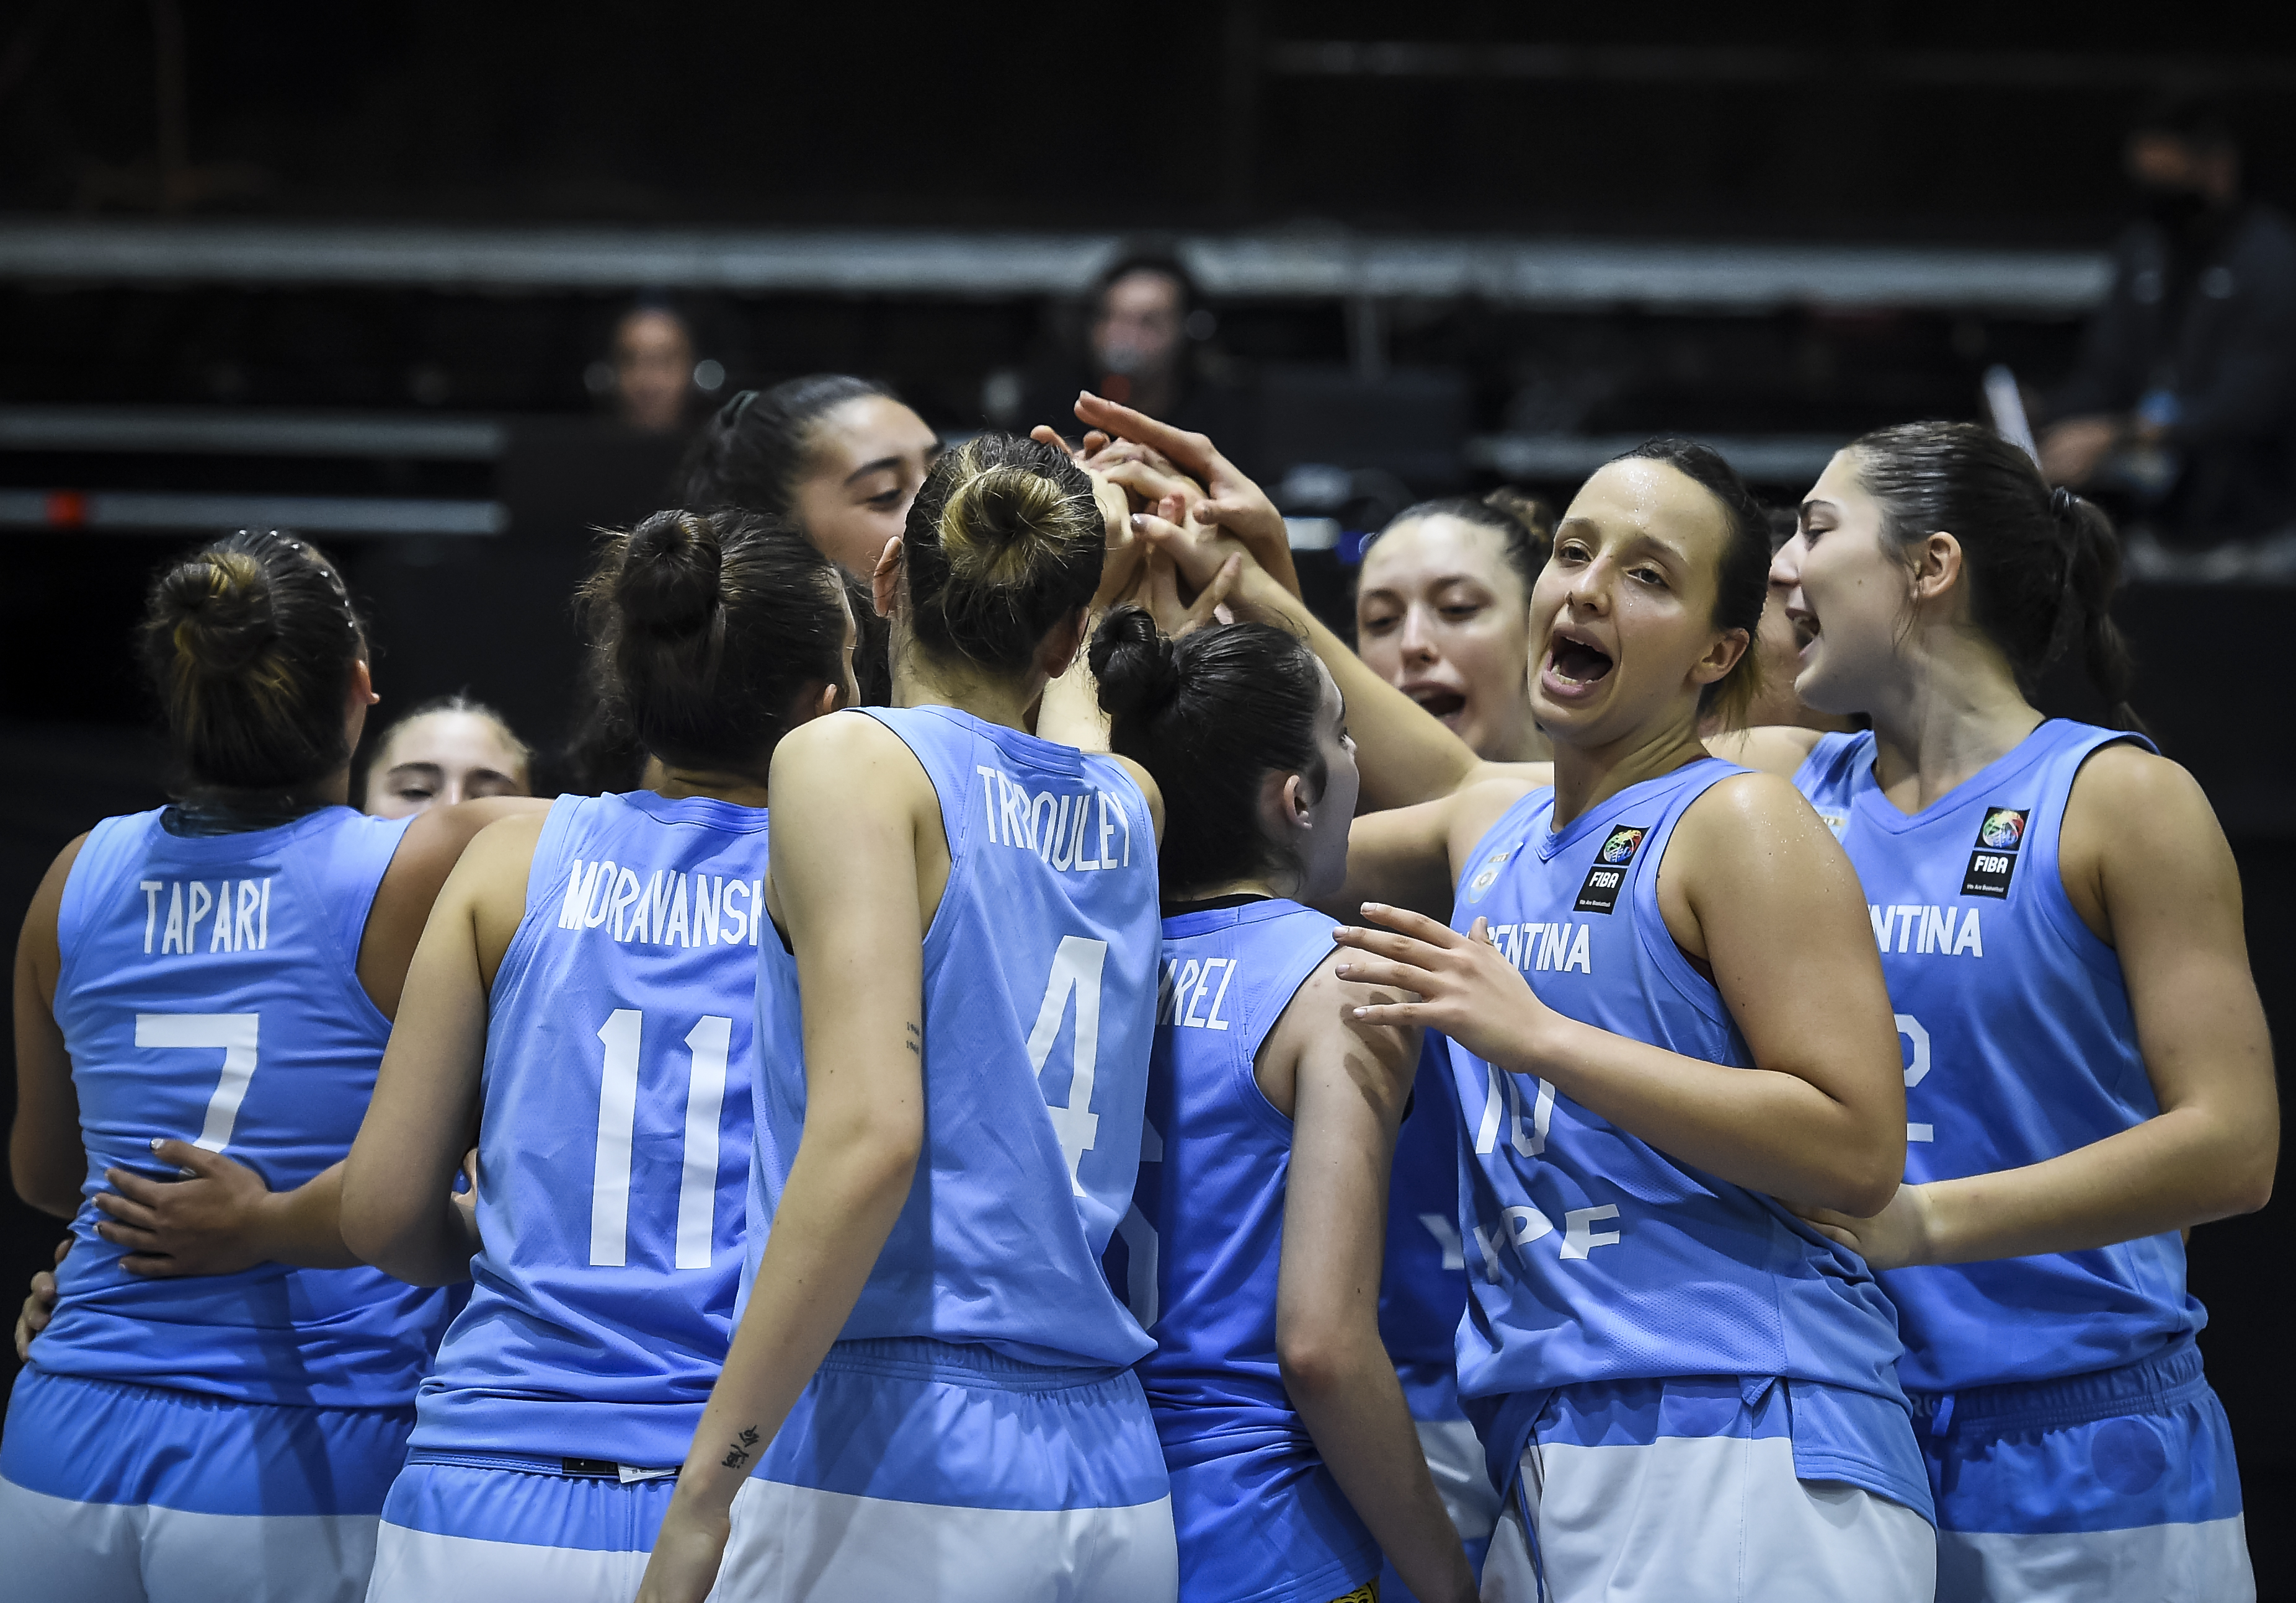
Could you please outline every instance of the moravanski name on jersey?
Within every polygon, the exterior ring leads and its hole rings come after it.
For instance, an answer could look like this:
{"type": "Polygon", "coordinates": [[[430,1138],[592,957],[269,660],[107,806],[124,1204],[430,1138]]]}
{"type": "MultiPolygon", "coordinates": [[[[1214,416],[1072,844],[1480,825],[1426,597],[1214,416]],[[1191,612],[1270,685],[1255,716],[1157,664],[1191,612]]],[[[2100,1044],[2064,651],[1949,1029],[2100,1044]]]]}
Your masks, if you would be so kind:
{"type": "Polygon", "coordinates": [[[273,879],[218,879],[212,890],[204,880],[139,880],[136,891],[146,900],[143,952],[147,954],[189,954],[201,950],[201,924],[207,922],[205,952],[266,951],[273,879]],[[167,896],[163,926],[160,910],[162,893],[167,896]]]}
{"type": "Polygon", "coordinates": [[[638,870],[607,860],[587,862],[577,858],[572,864],[556,928],[578,932],[603,928],[615,942],[687,947],[723,945],[758,946],[764,880],[657,869],[641,881],[638,870]]]}

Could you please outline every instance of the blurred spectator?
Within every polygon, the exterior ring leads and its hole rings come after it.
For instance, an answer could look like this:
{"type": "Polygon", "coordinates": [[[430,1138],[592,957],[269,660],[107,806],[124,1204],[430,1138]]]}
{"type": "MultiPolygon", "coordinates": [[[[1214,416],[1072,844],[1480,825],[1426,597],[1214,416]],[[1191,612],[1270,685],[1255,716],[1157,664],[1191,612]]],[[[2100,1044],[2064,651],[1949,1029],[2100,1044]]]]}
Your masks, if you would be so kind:
{"type": "Polygon", "coordinates": [[[1246,430],[1247,416],[1234,387],[1216,380],[1201,352],[1218,325],[1213,314],[1201,305],[1193,282],[1177,255],[1162,249],[1137,248],[1125,250],[1102,273],[1092,298],[1085,363],[1041,378],[1010,425],[1023,429],[1046,421],[1072,438],[1078,430],[1071,408],[1078,388],[1086,388],[1176,426],[1212,436],[1235,461],[1246,430]]]}
{"type": "Polygon", "coordinates": [[[626,313],[616,326],[611,346],[611,395],[618,415],[626,425],[641,433],[658,434],[672,432],[682,427],[697,376],[694,343],[686,321],[666,305],[641,302],[626,313]]]}
{"type": "Polygon", "coordinates": [[[2139,517],[2180,544],[2253,536],[2296,521],[2296,229],[2279,210],[2243,198],[2240,148],[2229,124],[2207,102],[2185,99],[2161,102],[2137,121],[2127,146],[2128,171],[2144,200],[2145,214],[2120,240],[2110,297],[2087,331],[2079,368],[2046,408],[2055,420],[2040,438],[2042,466],[2053,483],[2124,491],[2136,501],[2139,517]]]}

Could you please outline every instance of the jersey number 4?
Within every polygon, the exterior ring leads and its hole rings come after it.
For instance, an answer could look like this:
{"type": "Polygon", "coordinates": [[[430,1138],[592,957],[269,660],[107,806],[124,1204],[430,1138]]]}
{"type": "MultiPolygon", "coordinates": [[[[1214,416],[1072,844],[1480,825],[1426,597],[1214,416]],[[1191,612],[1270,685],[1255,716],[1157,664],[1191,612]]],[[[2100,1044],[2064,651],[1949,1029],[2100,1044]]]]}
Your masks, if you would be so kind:
{"type": "MultiPolygon", "coordinates": [[[[644,1016],[640,1010],[617,1009],[596,1034],[604,1046],[594,1171],[589,1257],[591,1265],[622,1267],[627,1264],[633,1141],[644,1016]]],[[[720,1130],[732,1020],[726,1017],[703,1016],[684,1037],[690,1060],[674,1256],[676,1269],[708,1269],[711,1264],[720,1130]]]]}
{"type": "Polygon", "coordinates": [[[1066,1106],[1046,1104],[1065,1160],[1074,1196],[1086,1195],[1078,1175],[1082,1153],[1095,1147],[1098,1116],[1090,1108],[1095,1088],[1103,976],[1108,946],[1105,941],[1074,936],[1063,936],[1055,953],[1039,1011],[1027,1044],[1032,1069],[1041,1077],[1073,994],[1075,1000],[1073,1067],[1066,1106]]]}

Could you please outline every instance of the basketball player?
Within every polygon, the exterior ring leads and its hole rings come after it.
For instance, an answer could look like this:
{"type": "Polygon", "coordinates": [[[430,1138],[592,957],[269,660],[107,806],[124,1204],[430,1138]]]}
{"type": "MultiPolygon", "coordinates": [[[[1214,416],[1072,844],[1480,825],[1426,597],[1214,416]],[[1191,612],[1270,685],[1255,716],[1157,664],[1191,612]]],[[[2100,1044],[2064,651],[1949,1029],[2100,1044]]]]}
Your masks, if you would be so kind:
{"type": "Polygon", "coordinates": [[[698,436],[681,469],[679,488],[685,506],[705,509],[734,506],[795,519],[813,544],[844,570],[854,587],[854,606],[863,638],[856,663],[864,705],[884,705],[890,698],[887,628],[868,601],[871,576],[886,543],[902,535],[909,508],[940,445],[937,433],[889,388],[874,381],[844,374],[818,374],[786,381],[764,391],[744,391],[728,401],[698,436]]]}
{"type": "Polygon", "coordinates": [[[531,795],[532,752],[496,710],[459,693],[423,702],[389,727],[377,741],[365,773],[363,809],[375,817],[396,818],[480,797],[531,795]]]}
{"type": "Polygon", "coordinates": [[[1155,791],[1136,767],[1027,733],[1027,711],[1079,649],[1088,604],[1126,563],[1103,560],[1112,526],[1087,475],[1055,447],[990,434],[941,456],[873,575],[877,607],[891,617],[896,707],[822,719],[783,741],[772,769],[775,813],[759,993],[755,1250],[742,1319],[665,1517],[640,1597],[697,1603],[716,1582],[723,1597],[1171,1599],[1176,1564],[1167,1472],[1133,1363],[1153,1345],[1110,1288],[1097,1261],[1134,1190],[1156,987],[1155,791]]]}
{"type": "MultiPolygon", "coordinates": [[[[1350,838],[1349,887],[1383,928],[1341,928],[1345,977],[1417,993],[1421,1002],[1366,1007],[1365,1021],[1417,1024],[1448,1035],[1464,1121],[1462,1223],[1473,1304],[1460,1334],[1460,1386],[1507,1501],[1482,1577],[1488,1599],[1928,1599],[1934,1558],[1929,1493],[1893,1365],[1898,1347],[1889,1302],[1856,1255],[1809,1230],[1779,1201],[1838,1208],[1886,1199],[1897,1179],[1902,1103],[1879,972],[1858,946],[1849,868],[1797,796],[1707,756],[1694,735],[1699,716],[1751,694],[1746,650],[1762,606],[1768,544],[1760,510],[1721,459],[1701,446],[1657,440],[1600,469],[1572,501],[1533,596],[1536,715],[1557,748],[1552,789],[1501,770],[1429,805],[1358,821],[1350,838]],[[1453,928],[1409,910],[1452,904],[1453,928]]],[[[1147,519],[1142,527],[1199,582],[1223,547],[1147,519]]],[[[1232,604],[1242,615],[1297,616],[1298,606],[1248,563],[1232,604]]],[[[1355,719],[1368,785],[1392,738],[1380,716],[1355,719]]]]}
{"type": "Polygon", "coordinates": [[[2186,1290],[2183,1229],[2263,1206],[2275,1175],[2278,1123],[2270,1047],[2243,942],[2235,863],[2205,797],[2184,770],[2155,755],[2126,706],[2131,664],[2107,610],[2120,561],[2112,528],[2090,503],[2046,486],[2021,452],[1975,424],[1920,423],[1875,431],[1837,454],[1802,505],[1800,530],[1774,564],[1804,639],[1796,690],[1815,708],[1870,713],[1870,733],[1751,731],[1743,757],[1793,778],[1840,836],[1859,875],[1902,1039],[1910,1124],[1906,1182],[1877,1216],[1812,1214],[1872,1264],[1898,1307],[1910,1393],[1939,1514],[1939,1595],[1986,1600],[2097,1596],[2233,1599],[2254,1597],[2231,1433],[2194,1341],[2206,1314],[2186,1290]],[[2021,687],[2076,633],[2118,729],[2043,717],[2021,687]]]}
{"type": "Polygon", "coordinates": [[[1259,624],[1228,624],[1167,642],[1138,609],[1120,609],[1098,631],[1091,654],[1101,700],[1112,715],[1111,745],[1154,775],[1169,810],[1159,860],[1164,892],[1163,986],[1149,1081],[1147,1155],[1118,1272],[1158,1348],[1140,1367],[1171,1473],[1183,1599],[1312,1603],[1370,1597],[1384,1549],[1427,1598],[1472,1599],[1474,1578],[1416,1445],[1402,1389],[1380,1337],[1377,1288],[1388,1170],[1419,1051],[1415,1030],[1357,1026],[1349,1008],[1387,996],[1336,978],[1331,920],[1291,896],[1335,888],[1343,877],[1357,773],[1336,687],[1297,637],[1259,624]]]}
{"type": "Polygon", "coordinates": [[[271,531],[236,533],[161,570],[148,602],[141,650],[167,718],[179,787],[171,806],[106,822],[63,849],[34,899],[18,952],[16,1002],[20,1099],[10,1157],[20,1193],[74,1223],[53,1319],[30,1344],[0,1446],[0,1571],[23,1596],[59,1599],[357,1599],[365,1591],[381,1499],[405,1449],[415,1386],[447,1320],[446,1299],[358,1266],[335,1229],[336,1167],[364,1111],[414,945],[437,890],[473,831],[525,802],[480,802],[397,822],[367,818],[347,807],[349,757],[372,701],[364,628],[332,563],[300,538],[271,531]],[[178,1173],[207,1184],[242,1164],[276,1195],[209,1278],[182,1278],[143,1229],[178,1173]],[[110,1185],[109,1214],[84,1202],[110,1185]]]}
{"type": "Polygon", "coordinates": [[[477,1282],[421,1389],[409,1460],[387,1500],[370,1599],[626,1599],[634,1593],[702,1403],[725,1356],[740,1269],[749,1137],[756,895],[767,871],[765,766],[780,735],[849,695],[850,618],[835,570],[787,524],[748,514],[661,511],[611,541],[580,598],[631,724],[668,771],[654,790],[560,801],[481,835],[448,885],[410,972],[410,994],[343,1180],[345,1238],[370,1261],[414,1283],[477,1282]],[[480,1181],[474,1212],[443,1198],[475,1124],[480,1181]]]}

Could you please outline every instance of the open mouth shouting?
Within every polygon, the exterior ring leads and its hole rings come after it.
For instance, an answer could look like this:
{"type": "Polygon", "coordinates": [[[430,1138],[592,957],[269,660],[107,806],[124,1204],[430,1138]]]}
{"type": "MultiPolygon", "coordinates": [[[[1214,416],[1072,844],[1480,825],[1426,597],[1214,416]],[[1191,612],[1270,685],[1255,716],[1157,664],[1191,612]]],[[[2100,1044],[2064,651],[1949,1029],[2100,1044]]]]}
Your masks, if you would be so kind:
{"type": "Polygon", "coordinates": [[[1613,669],[1614,659],[1587,631],[1560,622],[1552,628],[1541,677],[1548,694],[1562,701],[1585,698],[1613,669]]]}
{"type": "Polygon", "coordinates": [[[1467,701],[1464,694],[1450,687],[1431,682],[1413,682],[1400,687],[1406,696],[1456,732],[1463,722],[1467,701]]]}
{"type": "Polygon", "coordinates": [[[1797,653],[1806,656],[1808,648],[1818,637],[1821,632],[1820,624],[1813,614],[1806,610],[1789,608],[1788,615],[1793,632],[1797,653]]]}

